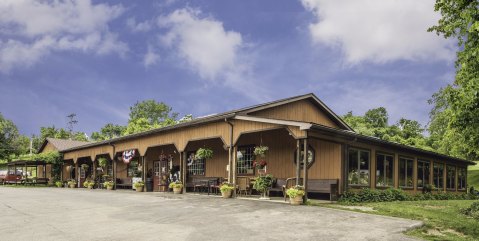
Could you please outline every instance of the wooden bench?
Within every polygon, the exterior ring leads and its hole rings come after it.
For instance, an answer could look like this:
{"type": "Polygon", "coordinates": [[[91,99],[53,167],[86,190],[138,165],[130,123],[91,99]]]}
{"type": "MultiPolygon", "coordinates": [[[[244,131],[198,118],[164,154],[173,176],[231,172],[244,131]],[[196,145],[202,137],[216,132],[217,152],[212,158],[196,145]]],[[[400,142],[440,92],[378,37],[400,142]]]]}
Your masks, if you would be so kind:
{"type": "Polygon", "coordinates": [[[131,189],[132,187],[132,179],[130,178],[117,178],[116,181],[116,188],[120,188],[131,189]]]}
{"type": "MultiPolygon", "coordinates": [[[[307,192],[310,193],[325,193],[330,194],[330,200],[337,200],[339,193],[339,180],[337,179],[309,179],[308,182],[307,192]]],[[[284,192],[283,190],[285,201],[286,201],[287,196],[286,191],[287,189],[296,185],[296,178],[288,178],[287,180],[286,178],[286,183],[283,187],[284,192]]]]}
{"type": "Polygon", "coordinates": [[[339,193],[339,180],[337,179],[309,179],[307,185],[307,190],[308,192],[317,193],[326,193],[330,194],[330,200],[337,200],[339,193]]]}
{"type": "Polygon", "coordinates": [[[282,179],[278,178],[273,181],[272,187],[268,189],[268,196],[270,196],[270,193],[273,192],[280,192],[284,197],[285,193],[285,190],[287,182],[286,179],[282,179]]]}
{"type": "Polygon", "coordinates": [[[209,193],[209,189],[208,184],[212,182],[214,182],[218,183],[219,178],[217,177],[193,177],[191,178],[190,178],[186,185],[187,188],[193,188],[193,192],[195,192],[198,190],[199,193],[202,189],[208,189],[208,193],[209,193]]]}

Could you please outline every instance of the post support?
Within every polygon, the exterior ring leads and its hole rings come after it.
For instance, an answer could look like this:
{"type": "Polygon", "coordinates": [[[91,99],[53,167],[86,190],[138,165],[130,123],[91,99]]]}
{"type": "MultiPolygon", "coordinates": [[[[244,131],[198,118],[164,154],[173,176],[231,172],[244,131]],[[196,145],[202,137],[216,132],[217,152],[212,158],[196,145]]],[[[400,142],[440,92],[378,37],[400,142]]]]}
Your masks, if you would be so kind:
{"type": "Polygon", "coordinates": [[[303,160],[303,165],[304,163],[303,169],[304,173],[303,174],[303,184],[305,192],[304,198],[304,202],[305,204],[308,198],[307,186],[308,180],[308,162],[307,164],[308,156],[308,146],[307,139],[304,139],[303,144],[304,151],[303,160]]]}

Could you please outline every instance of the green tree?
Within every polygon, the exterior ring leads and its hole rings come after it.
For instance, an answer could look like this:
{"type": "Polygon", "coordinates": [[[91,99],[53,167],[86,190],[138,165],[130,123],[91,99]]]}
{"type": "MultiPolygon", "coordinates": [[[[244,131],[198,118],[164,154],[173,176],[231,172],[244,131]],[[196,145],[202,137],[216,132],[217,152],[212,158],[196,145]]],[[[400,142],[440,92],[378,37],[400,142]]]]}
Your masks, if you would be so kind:
{"type": "Polygon", "coordinates": [[[126,129],[126,127],[119,125],[109,123],[102,127],[100,131],[101,132],[93,132],[91,136],[91,139],[97,141],[108,140],[116,137],[120,137],[122,134],[126,129]]]}
{"type": "Polygon", "coordinates": [[[429,128],[435,135],[435,145],[444,147],[447,143],[439,143],[441,139],[448,142],[447,137],[462,144],[453,144],[454,151],[451,154],[472,159],[479,159],[479,49],[479,1],[473,0],[437,0],[435,6],[435,11],[440,12],[442,16],[436,25],[428,29],[447,38],[453,38],[457,40],[459,48],[458,48],[456,64],[456,74],[454,83],[447,86],[434,95],[431,101],[435,106],[431,114],[431,122],[433,125],[429,128]],[[446,126],[446,128],[439,126],[439,124],[446,126]]]}
{"type": "Polygon", "coordinates": [[[149,130],[156,128],[158,128],[161,126],[158,124],[150,124],[149,120],[145,118],[139,118],[129,122],[123,134],[124,135],[134,134],[137,133],[149,130]]]}
{"type": "Polygon", "coordinates": [[[29,148],[29,138],[25,136],[19,134],[18,129],[14,122],[3,117],[3,116],[0,112],[0,160],[10,160],[14,156],[24,154],[28,152],[29,148]]]}
{"type": "Polygon", "coordinates": [[[166,124],[163,123],[174,124],[179,114],[172,112],[172,108],[166,104],[162,102],[158,102],[154,100],[144,100],[143,102],[138,102],[130,108],[129,122],[137,120],[143,118],[147,120],[150,125],[158,125],[162,126],[166,124]]]}

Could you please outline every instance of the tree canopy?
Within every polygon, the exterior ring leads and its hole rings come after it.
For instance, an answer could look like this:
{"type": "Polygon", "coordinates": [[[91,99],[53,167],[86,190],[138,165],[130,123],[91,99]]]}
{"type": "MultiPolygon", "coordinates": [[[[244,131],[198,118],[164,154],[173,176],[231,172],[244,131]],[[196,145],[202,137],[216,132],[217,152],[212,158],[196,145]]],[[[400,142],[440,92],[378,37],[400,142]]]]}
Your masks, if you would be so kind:
{"type": "Polygon", "coordinates": [[[435,6],[435,10],[441,13],[441,17],[436,25],[430,28],[429,31],[435,32],[439,35],[457,40],[458,46],[456,65],[456,74],[454,82],[441,89],[430,101],[434,106],[430,114],[431,122],[429,129],[433,142],[433,146],[447,154],[479,160],[479,46],[479,2],[474,0],[437,0],[435,6]]]}

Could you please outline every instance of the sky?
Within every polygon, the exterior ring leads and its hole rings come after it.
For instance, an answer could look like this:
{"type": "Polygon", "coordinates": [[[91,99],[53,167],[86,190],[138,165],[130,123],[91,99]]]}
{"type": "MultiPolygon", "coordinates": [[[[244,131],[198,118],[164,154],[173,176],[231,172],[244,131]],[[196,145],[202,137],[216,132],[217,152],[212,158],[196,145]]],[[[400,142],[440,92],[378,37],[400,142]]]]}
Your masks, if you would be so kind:
{"type": "Polygon", "coordinates": [[[69,1],[1,0],[0,5],[0,113],[18,126],[20,132],[25,135],[38,134],[41,126],[67,127],[67,114],[76,113],[78,122],[74,129],[90,134],[108,123],[127,125],[129,108],[138,101],[149,99],[165,102],[181,115],[192,114],[196,117],[217,113],[301,94],[314,93],[336,113],[342,115],[352,110],[357,116],[372,108],[385,107],[388,111],[391,125],[401,117],[417,120],[426,126],[431,107],[427,102],[435,92],[454,80],[455,43],[427,31],[441,16],[434,11],[434,0],[398,0],[237,0],[91,1],[69,1]]]}

